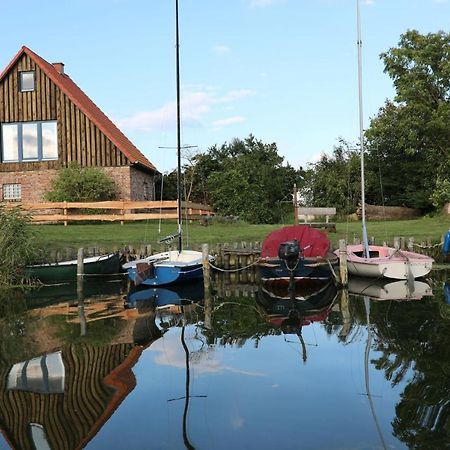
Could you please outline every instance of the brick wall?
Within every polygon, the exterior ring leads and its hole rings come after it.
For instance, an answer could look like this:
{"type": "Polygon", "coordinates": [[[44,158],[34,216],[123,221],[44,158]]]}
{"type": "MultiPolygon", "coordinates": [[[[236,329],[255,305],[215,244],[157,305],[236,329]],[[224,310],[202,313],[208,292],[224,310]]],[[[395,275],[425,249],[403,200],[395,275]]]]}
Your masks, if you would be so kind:
{"type": "MultiPolygon", "coordinates": [[[[114,180],[118,188],[118,199],[131,200],[152,200],[154,195],[154,181],[153,176],[131,167],[125,166],[120,167],[106,167],[101,169],[114,180]]],[[[3,201],[3,184],[21,184],[21,194],[23,202],[39,202],[44,201],[44,194],[51,189],[51,182],[58,172],[56,169],[47,169],[38,171],[27,171],[5,172],[0,173],[0,202],[3,201]]]]}
{"type": "Polygon", "coordinates": [[[3,184],[21,184],[21,191],[22,201],[27,202],[39,202],[44,201],[43,197],[45,192],[51,189],[51,181],[58,171],[55,169],[48,169],[40,171],[27,171],[5,172],[0,173],[0,199],[3,200],[3,184]]]}

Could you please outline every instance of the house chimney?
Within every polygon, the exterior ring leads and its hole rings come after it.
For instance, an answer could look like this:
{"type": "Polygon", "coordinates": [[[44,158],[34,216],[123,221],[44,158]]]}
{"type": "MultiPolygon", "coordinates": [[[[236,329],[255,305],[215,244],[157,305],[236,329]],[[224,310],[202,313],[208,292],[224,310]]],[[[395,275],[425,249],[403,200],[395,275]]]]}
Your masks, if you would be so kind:
{"type": "Polygon", "coordinates": [[[64,63],[58,62],[54,63],[51,64],[54,66],[54,67],[60,74],[64,74],[64,63]]]}

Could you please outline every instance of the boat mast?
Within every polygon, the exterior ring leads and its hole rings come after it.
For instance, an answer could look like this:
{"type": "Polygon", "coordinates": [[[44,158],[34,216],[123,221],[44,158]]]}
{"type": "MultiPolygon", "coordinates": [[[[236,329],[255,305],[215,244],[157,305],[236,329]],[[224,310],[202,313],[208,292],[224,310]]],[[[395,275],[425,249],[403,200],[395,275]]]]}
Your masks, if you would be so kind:
{"type": "Polygon", "coordinates": [[[357,8],[357,35],[358,57],[358,83],[359,105],[359,118],[360,140],[361,177],[361,192],[362,234],[365,258],[369,257],[368,237],[366,227],[365,206],[365,187],[364,164],[364,141],[363,118],[363,109],[362,86],[362,42],[361,29],[360,8],[360,4],[359,0],[356,0],[357,8]]]}
{"type": "Polygon", "coordinates": [[[182,252],[182,203],[181,180],[181,124],[180,101],[180,79],[179,36],[179,28],[178,5],[178,0],[175,1],[176,11],[176,87],[177,121],[177,190],[178,208],[177,206],[178,214],[178,251],[182,252]]]}

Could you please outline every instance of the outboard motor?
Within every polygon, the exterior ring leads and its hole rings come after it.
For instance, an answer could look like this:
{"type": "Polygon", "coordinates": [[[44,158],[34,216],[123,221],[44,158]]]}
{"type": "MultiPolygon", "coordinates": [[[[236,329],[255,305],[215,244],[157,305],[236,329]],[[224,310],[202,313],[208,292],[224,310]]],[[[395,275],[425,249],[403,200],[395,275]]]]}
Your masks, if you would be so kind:
{"type": "Polygon", "coordinates": [[[292,309],[296,308],[295,307],[295,270],[299,260],[302,259],[303,255],[298,240],[293,240],[280,243],[278,251],[278,257],[285,262],[286,266],[290,273],[289,286],[289,291],[290,297],[292,304],[292,309]]]}
{"type": "Polygon", "coordinates": [[[299,243],[296,239],[291,241],[280,243],[278,251],[278,256],[281,260],[285,261],[288,270],[293,271],[296,265],[302,254],[299,243]]]}

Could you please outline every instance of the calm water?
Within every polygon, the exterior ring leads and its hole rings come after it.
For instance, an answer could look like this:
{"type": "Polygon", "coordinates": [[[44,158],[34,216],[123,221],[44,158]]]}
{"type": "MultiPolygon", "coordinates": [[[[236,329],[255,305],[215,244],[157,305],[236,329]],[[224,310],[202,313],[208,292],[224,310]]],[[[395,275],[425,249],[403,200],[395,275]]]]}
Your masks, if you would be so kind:
{"type": "Polygon", "coordinates": [[[289,318],[289,301],[279,300],[280,289],[263,290],[254,285],[231,286],[218,278],[212,300],[205,302],[201,286],[195,285],[181,291],[159,290],[128,292],[124,280],[104,283],[95,280],[84,283],[84,300],[77,301],[76,286],[45,287],[28,299],[11,292],[0,293],[0,429],[0,448],[41,449],[232,449],[445,449],[450,447],[450,298],[445,297],[445,273],[440,272],[425,283],[369,286],[362,280],[351,285],[349,294],[327,286],[309,286],[310,304],[289,318]]]}

